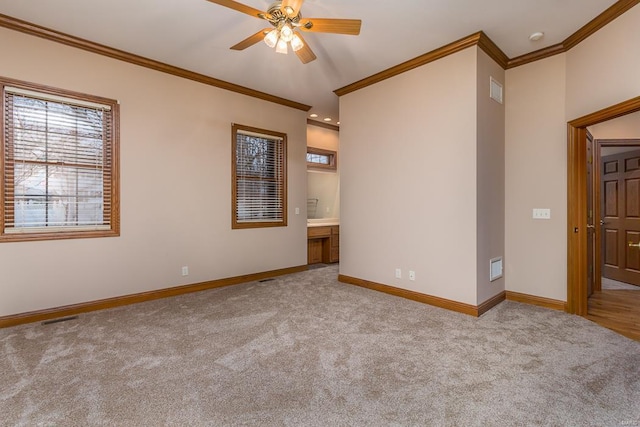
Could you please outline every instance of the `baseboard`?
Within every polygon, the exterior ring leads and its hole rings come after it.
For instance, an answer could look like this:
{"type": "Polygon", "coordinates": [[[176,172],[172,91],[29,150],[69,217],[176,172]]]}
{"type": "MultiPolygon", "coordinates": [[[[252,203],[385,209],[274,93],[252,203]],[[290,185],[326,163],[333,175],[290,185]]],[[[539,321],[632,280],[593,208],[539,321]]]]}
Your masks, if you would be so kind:
{"type": "Polygon", "coordinates": [[[300,266],[281,269],[221,279],[198,283],[133,294],[88,302],[47,309],[0,317],[0,328],[41,321],[56,318],[70,316],[93,311],[112,308],[179,295],[249,282],[308,270],[307,265],[300,266]]]}
{"type": "Polygon", "coordinates": [[[343,283],[354,285],[404,298],[449,310],[477,317],[484,313],[505,299],[505,294],[503,292],[490,299],[479,306],[476,306],[412,291],[348,276],[343,275],[339,275],[338,280],[343,283]]]}
{"type": "Polygon", "coordinates": [[[477,307],[478,312],[478,316],[482,315],[497,305],[506,300],[506,293],[507,292],[503,291],[486,301],[481,304],[477,307]]]}
{"type": "Polygon", "coordinates": [[[546,308],[562,311],[566,311],[567,306],[566,302],[547,298],[520,293],[511,291],[506,291],[506,299],[510,301],[514,301],[527,304],[534,305],[546,308]]]}
{"type": "Polygon", "coordinates": [[[541,297],[510,291],[504,291],[477,306],[462,303],[395,287],[352,277],[343,275],[339,275],[338,281],[358,286],[416,301],[477,317],[485,313],[500,303],[505,300],[513,301],[566,312],[567,302],[541,297]]]}

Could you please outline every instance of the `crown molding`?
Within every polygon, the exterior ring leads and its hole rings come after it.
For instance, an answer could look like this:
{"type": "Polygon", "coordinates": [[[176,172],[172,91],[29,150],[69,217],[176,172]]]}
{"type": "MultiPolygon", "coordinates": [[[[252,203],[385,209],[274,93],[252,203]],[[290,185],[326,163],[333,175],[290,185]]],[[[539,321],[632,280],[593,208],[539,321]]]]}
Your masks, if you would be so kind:
{"type": "Polygon", "coordinates": [[[514,68],[532,62],[547,58],[568,51],[621,15],[633,7],[640,3],[640,0],[619,0],[595,18],[586,24],[566,39],[561,43],[523,55],[509,59],[506,69],[514,68]]]}
{"type": "MultiPolygon", "coordinates": [[[[458,40],[410,60],[348,85],[333,91],[339,96],[342,96],[355,91],[374,84],[432,62],[468,48],[479,44],[484,32],[478,32],[458,40]]],[[[495,52],[491,53],[487,52],[492,58],[495,52]]],[[[497,47],[492,41],[490,45],[497,47]]],[[[488,40],[487,35],[483,36],[488,40]]]]}
{"type": "Polygon", "coordinates": [[[38,37],[101,55],[150,69],[212,86],[274,103],[304,111],[309,111],[312,107],[307,105],[245,87],[173,66],[157,61],[106,46],[18,19],[0,13],[0,27],[2,27],[38,37]]]}
{"type": "Polygon", "coordinates": [[[566,50],[569,50],[581,42],[636,5],[640,3],[640,0],[619,0],[599,15],[566,39],[563,44],[566,50]]]}
{"type": "Polygon", "coordinates": [[[510,59],[485,33],[481,31],[439,48],[346,86],[335,90],[336,95],[342,96],[392,77],[460,51],[469,47],[476,45],[486,53],[505,70],[566,52],[636,5],[640,3],[640,0],[619,0],[614,4],[581,28],[561,43],[554,45],[510,59]]]}
{"type": "Polygon", "coordinates": [[[506,69],[509,59],[507,55],[483,32],[480,32],[479,35],[478,46],[499,65],[504,69],[506,69]]]}
{"type": "Polygon", "coordinates": [[[562,42],[554,45],[525,54],[511,59],[509,59],[508,63],[505,69],[513,68],[543,59],[560,54],[566,52],[566,50],[562,42]]]}
{"type": "Polygon", "coordinates": [[[338,126],[331,124],[310,119],[307,119],[307,124],[332,130],[337,131],[339,132],[340,128],[338,126]]]}

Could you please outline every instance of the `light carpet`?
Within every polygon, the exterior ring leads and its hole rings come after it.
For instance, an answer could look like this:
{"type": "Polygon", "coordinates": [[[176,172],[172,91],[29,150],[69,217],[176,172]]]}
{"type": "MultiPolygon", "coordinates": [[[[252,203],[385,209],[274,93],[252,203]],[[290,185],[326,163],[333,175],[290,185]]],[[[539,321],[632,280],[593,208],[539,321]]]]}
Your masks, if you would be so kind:
{"type": "Polygon", "coordinates": [[[76,320],[49,325],[33,324],[0,330],[0,426],[487,426],[640,426],[640,344],[577,316],[513,302],[503,302],[479,319],[337,282],[336,265],[261,282],[254,282],[82,315],[76,320]]]}

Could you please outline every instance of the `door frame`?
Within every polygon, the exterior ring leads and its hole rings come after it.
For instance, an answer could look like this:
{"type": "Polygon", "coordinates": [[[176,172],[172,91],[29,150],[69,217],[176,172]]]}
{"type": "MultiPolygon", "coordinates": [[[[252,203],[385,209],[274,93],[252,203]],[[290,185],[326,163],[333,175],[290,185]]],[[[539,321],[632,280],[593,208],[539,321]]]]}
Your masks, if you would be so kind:
{"type": "Polygon", "coordinates": [[[595,177],[596,171],[594,163],[596,156],[596,144],[593,136],[587,128],[586,132],[587,152],[587,156],[591,156],[587,160],[587,201],[591,203],[587,204],[587,236],[587,250],[588,262],[587,266],[588,270],[587,275],[587,298],[591,296],[593,292],[599,290],[600,283],[596,279],[596,270],[593,264],[597,254],[595,248],[596,234],[596,230],[593,224],[595,224],[595,203],[597,194],[594,187],[595,183],[595,177]]]}
{"type": "Polygon", "coordinates": [[[586,170],[586,128],[593,125],[635,112],[640,111],[640,96],[623,102],[576,119],[567,123],[567,221],[567,299],[566,312],[583,316],[587,316],[587,270],[588,266],[587,251],[587,218],[586,199],[587,195],[586,170]]]}

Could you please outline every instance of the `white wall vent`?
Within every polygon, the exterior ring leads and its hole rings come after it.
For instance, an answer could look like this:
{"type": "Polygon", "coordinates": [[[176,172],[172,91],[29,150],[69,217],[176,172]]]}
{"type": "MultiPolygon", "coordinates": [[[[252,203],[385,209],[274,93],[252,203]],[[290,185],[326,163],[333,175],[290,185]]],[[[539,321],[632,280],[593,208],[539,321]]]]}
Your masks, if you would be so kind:
{"type": "Polygon", "coordinates": [[[501,104],[503,104],[503,87],[501,83],[500,83],[492,77],[490,77],[490,97],[496,101],[501,104]]]}
{"type": "Polygon", "coordinates": [[[493,281],[498,279],[502,277],[503,275],[503,261],[502,257],[497,257],[490,260],[490,281],[493,281]]]}

